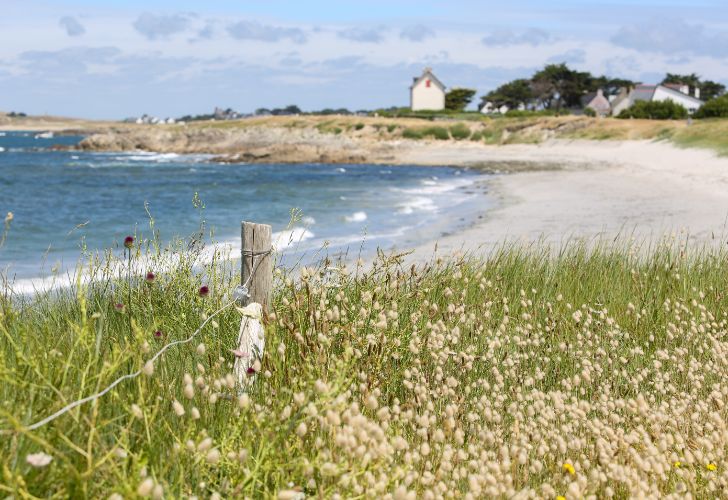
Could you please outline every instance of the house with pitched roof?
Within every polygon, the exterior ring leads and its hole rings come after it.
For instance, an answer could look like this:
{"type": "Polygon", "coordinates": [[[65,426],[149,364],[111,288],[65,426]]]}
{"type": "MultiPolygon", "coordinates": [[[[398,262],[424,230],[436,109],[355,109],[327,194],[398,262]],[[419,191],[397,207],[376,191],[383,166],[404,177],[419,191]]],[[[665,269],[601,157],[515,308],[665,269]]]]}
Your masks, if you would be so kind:
{"type": "Polygon", "coordinates": [[[697,111],[704,103],[700,98],[700,89],[696,88],[694,94],[690,95],[690,86],[678,84],[650,85],[639,84],[629,91],[620,95],[612,104],[612,114],[616,116],[624,110],[628,108],[638,101],[665,101],[669,100],[681,105],[686,108],[691,115],[697,111]]]}
{"type": "Polygon", "coordinates": [[[595,112],[597,116],[602,117],[608,116],[611,112],[611,105],[609,100],[605,95],[603,89],[598,89],[596,92],[588,93],[581,99],[582,107],[591,109],[595,112]]]}
{"type": "Polygon", "coordinates": [[[410,89],[410,106],[412,111],[429,110],[437,111],[445,109],[445,86],[434,74],[431,68],[425,68],[421,76],[413,78],[413,83],[410,89]]]}

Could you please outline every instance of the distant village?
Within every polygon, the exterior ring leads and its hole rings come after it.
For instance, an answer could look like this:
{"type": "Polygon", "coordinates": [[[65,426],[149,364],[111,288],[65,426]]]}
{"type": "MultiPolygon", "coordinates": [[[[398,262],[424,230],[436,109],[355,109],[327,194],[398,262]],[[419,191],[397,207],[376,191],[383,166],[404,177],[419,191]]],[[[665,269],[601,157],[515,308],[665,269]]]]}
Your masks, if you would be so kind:
{"type": "MultiPolygon", "coordinates": [[[[678,75],[667,75],[664,82],[657,84],[646,84],[602,77],[595,78],[588,74],[572,71],[565,65],[549,65],[530,80],[517,80],[507,83],[483,97],[478,110],[485,115],[506,114],[512,111],[527,111],[560,110],[573,114],[588,114],[601,117],[618,116],[639,102],[670,102],[685,109],[690,116],[695,113],[706,103],[701,98],[701,81],[696,75],[687,75],[684,79],[678,75]]],[[[469,89],[455,88],[449,91],[431,68],[425,68],[421,75],[414,78],[410,90],[410,107],[412,111],[442,111],[456,107],[448,104],[448,96],[459,91],[465,101],[472,97],[476,91],[469,89]]],[[[710,89],[709,99],[725,94],[725,85],[713,82],[705,82],[710,89]]]]}
{"type": "MultiPolygon", "coordinates": [[[[581,114],[599,117],[644,117],[679,118],[696,115],[706,101],[725,95],[726,87],[719,83],[701,79],[696,75],[676,75],[668,73],[662,82],[649,84],[604,76],[596,77],[587,72],[572,70],[565,64],[549,64],[528,79],[518,79],[504,84],[483,96],[477,107],[478,112],[487,115],[508,115],[531,112],[581,114]],[[641,107],[653,107],[646,117],[630,112],[641,107]]],[[[264,116],[285,116],[305,114],[318,115],[402,115],[406,113],[466,112],[477,90],[459,87],[448,88],[432,69],[428,67],[413,79],[409,92],[410,102],[407,108],[394,107],[375,111],[360,110],[353,112],[343,108],[304,112],[296,104],[280,108],[259,108],[253,113],[242,113],[229,108],[215,108],[211,114],[189,115],[177,118],[161,118],[145,114],[140,117],[128,118],[125,122],[141,124],[171,124],[205,120],[222,121],[264,116]]]]}

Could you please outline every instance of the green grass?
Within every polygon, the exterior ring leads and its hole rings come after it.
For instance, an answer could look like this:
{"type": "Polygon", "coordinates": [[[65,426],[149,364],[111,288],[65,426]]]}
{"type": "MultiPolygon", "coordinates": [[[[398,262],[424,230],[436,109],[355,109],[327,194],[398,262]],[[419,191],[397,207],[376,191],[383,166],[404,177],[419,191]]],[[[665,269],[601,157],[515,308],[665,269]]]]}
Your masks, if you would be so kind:
{"type": "Polygon", "coordinates": [[[535,244],[529,247],[504,247],[483,258],[438,261],[421,268],[404,267],[397,256],[379,258],[373,267],[343,266],[328,262],[292,277],[277,273],[273,305],[267,318],[266,353],[248,405],[224,398],[232,392],[224,383],[232,362],[241,314],[228,308],[190,344],[174,347],[154,366],[154,374],[123,383],[95,404],[87,404],[32,432],[23,427],[139,368],[166,341],[184,338],[198,327],[202,316],[219,308],[239,279],[235,264],[221,259],[195,270],[195,255],[184,254],[175,268],[161,272],[167,251],[135,248],[135,261],[148,251],[149,268],[158,274],[153,283],[116,276],[108,262],[95,262],[100,279],[92,285],[40,294],[32,302],[7,293],[0,298],[0,429],[13,431],[0,437],[1,493],[14,497],[107,497],[113,492],[132,498],[147,478],[168,496],[274,497],[291,498],[293,489],[303,490],[307,497],[416,496],[449,492],[477,497],[514,497],[517,492],[545,498],[626,495],[718,497],[728,466],[728,412],[727,255],[719,251],[691,251],[665,244],[652,249],[571,245],[555,252],[535,244]],[[25,457],[39,451],[54,457],[47,467],[33,468],[25,457]],[[185,373],[195,380],[192,400],[184,397],[185,373]],[[207,298],[197,295],[203,283],[213,290],[207,298]],[[178,417],[171,406],[176,399],[186,412],[178,417]]]}

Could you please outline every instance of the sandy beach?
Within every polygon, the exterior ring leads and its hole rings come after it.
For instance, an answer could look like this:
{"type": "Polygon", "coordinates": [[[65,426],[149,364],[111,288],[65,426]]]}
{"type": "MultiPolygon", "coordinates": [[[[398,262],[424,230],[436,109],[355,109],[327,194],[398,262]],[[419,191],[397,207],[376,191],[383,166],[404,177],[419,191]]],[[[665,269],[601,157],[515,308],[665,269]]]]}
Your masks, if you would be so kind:
{"type": "Polygon", "coordinates": [[[434,145],[426,149],[412,149],[401,159],[418,164],[480,165],[501,162],[531,162],[535,164],[560,164],[562,169],[511,173],[498,176],[493,182],[491,193],[497,201],[497,207],[484,213],[482,221],[465,231],[442,237],[417,249],[412,257],[419,261],[430,259],[436,246],[440,255],[465,252],[476,253],[486,252],[499,243],[514,241],[530,242],[542,239],[555,245],[573,238],[594,239],[633,238],[653,242],[666,235],[675,235],[692,243],[717,245],[725,241],[725,226],[728,213],[728,159],[707,150],[677,148],[667,143],[644,141],[553,141],[539,145],[518,145],[487,148],[459,145],[434,145]]]}

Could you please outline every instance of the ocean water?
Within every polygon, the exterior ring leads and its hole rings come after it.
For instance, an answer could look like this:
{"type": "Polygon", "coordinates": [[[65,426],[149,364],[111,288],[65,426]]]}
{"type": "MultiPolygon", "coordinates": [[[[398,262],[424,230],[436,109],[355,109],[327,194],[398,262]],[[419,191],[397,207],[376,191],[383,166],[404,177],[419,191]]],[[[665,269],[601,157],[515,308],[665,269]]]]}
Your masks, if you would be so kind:
{"type": "Polygon", "coordinates": [[[74,268],[83,250],[119,249],[125,236],[150,237],[149,218],[151,213],[162,241],[194,234],[204,219],[207,232],[214,231],[213,241],[239,249],[240,220],[272,224],[277,247],[285,259],[318,258],[322,255],[369,256],[379,248],[410,249],[443,233],[469,224],[488,207],[486,175],[450,167],[296,164],[223,164],[210,161],[209,156],[143,153],[97,153],[54,150],[53,145],[75,145],[81,136],[38,137],[34,132],[0,132],[0,219],[9,211],[15,215],[5,246],[0,249],[0,269],[15,280],[39,277],[74,268]],[[295,208],[300,214],[296,223],[291,226],[291,213],[295,208]],[[195,197],[205,208],[193,206],[195,197]]]}

